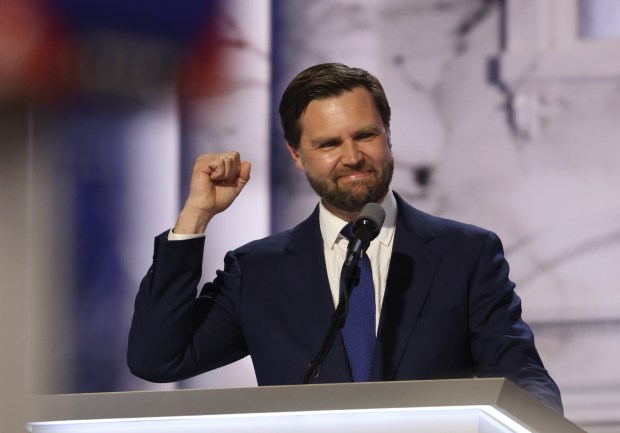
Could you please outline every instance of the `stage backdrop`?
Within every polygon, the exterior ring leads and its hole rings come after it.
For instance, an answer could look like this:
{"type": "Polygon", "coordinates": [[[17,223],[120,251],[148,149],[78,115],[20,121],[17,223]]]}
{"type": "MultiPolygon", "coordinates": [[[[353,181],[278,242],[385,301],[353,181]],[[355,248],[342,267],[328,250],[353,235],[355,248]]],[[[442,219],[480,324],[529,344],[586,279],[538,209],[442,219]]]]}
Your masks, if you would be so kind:
{"type": "MultiPolygon", "coordinates": [[[[256,385],[249,359],[180,384],[153,385],[130,376],[125,365],[126,339],[135,291],[151,260],[153,237],[172,226],[185,197],[193,159],[200,153],[234,149],[253,162],[252,181],[235,204],[209,227],[204,279],[211,279],[229,248],[295,225],[316,206],[316,197],[290,161],[276,114],[278,101],[286,84],[299,70],[319,62],[336,61],[369,69],[383,82],[393,109],[392,138],[396,167],[393,187],[420,210],[486,227],[501,236],[527,319],[533,327],[543,360],[562,390],[568,417],[595,433],[620,426],[620,370],[620,292],[615,274],[620,258],[620,145],[620,34],[620,11],[616,0],[557,1],[553,0],[385,0],[231,1],[210,8],[206,2],[188,2],[170,7],[155,1],[149,11],[120,5],[116,15],[94,18],[81,10],[79,1],[59,0],[55,10],[39,31],[39,54],[51,40],[66,61],[58,74],[36,74],[36,64],[28,69],[34,81],[16,85],[37,102],[30,106],[27,157],[27,264],[32,302],[46,306],[44,313],[31,318],[38,387],[49,392],[80,392],[177,387],[220,387],[256,385]],[[67,82],[67,67],[77,55],[77,76],[67,82]],[[70,89],[72,98],[59,98],[59,90],[70,89]]],[[[39,2],[12,2],[20,7],[39,2]]]]}

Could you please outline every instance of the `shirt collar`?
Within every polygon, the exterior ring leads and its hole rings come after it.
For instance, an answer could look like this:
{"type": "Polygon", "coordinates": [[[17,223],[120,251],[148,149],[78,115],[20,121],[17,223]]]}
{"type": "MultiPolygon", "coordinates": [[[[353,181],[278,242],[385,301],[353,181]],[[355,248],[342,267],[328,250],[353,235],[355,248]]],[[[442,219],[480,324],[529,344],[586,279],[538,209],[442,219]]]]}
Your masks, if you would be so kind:
{"type": "MultiPolygon", "coordinates": [[[[325,244],[328,248],[332,249],[339,239],[341,231],[347,223],[347,222],[329,211],[320,201],[319,206],[319,220],[321,233],[325,244]]],[[[380,205],[384,210],[386,214],[385,220],[377,239],[383,244],[387,246],[391,244],[394,235],[397,212],[397,204],[391,188],[380,205]]]]}

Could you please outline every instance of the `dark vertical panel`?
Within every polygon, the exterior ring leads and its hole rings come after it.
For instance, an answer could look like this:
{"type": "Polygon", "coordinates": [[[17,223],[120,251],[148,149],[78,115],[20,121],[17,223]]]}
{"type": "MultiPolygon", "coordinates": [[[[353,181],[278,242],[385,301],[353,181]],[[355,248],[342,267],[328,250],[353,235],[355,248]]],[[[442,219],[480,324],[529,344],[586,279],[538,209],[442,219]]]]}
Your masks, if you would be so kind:
{"type": "Polygon", "coordinates": [[[127,143],[123,128],[133,108],[123,106],[111,107],[86,104],[69,113],[64,119],[72,125],[65,144],[74,155],[74,165],[68,168],[75,190],[73,206],[75,227],[74,250],[76,263],[74,279],[73,316],[76,342],[73,357],[73,392],[100,392],[123,390],[122,378],[125,374],[124,357],[126,348],[127,322],[121,318],[123,293],[132,289],[131,280],[124,270],[118,237],[121,233],[125,214],[133,210],[123,208],[131,168],[125,162],[127,143]]]}

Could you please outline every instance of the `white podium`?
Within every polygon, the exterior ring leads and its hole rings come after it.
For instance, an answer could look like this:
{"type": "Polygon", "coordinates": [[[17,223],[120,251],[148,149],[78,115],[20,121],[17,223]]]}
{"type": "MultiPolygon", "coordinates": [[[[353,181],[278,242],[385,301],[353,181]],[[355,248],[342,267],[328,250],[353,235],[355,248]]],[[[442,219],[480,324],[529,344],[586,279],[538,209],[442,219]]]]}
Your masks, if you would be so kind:
{"type": "Polygon", "coordinates": [[[236,389],[159,391],[37,396],[33,398],[31,420],[26,427],[32,433],[67,432],[78,433],[95,432],[118,433],[161,433],[165,432],[184,433],[208,432],[229,433],[251,432],[264,433],[325,433],[351,431],[363,433],[378,432],[469,433],[516,432],[572,433],[584,431],[506,379],[472,379],[264,387],[236,389]]]}

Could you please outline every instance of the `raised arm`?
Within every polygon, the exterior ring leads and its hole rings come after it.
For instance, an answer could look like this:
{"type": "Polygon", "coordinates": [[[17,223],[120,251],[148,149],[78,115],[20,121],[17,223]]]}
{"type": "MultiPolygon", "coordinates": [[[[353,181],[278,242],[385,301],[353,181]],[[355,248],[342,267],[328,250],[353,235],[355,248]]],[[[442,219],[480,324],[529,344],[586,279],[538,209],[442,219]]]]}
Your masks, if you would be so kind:
{"type": "MultiPolygon", "coordinates": [[[[218,314],[211,314],[212,296],[196,297],[202,270],[202,262],[205,239],[201,235],[184,240],[171,240],[168,232],[156,237],[152,265],[143,279],[136,297],[134,312],[129,338],[127,359],[130,370],[137,376],[153,382],[167,382],[181,380],[238,359],[248,354],[239,342],[240,335],[234,321],[228,314],[231,309],[221,306],[218,314]],[[208,316],[213,325],[205,324],[204,319],[208,316]],[[196,334],[200,326],[201,334],[196,334]]],[[[239,152],[231,152],[203,155],[197,158],[192,174],[189,195],[172,234],[202,234],[213,216],[227,209],[237,197],[250,178],[251,163],[240,160],[239,152]]],[[[234,291],[234,278],[220,278],[221,284],[234,291]]],[[[218,284],[211,284],[214,297],[219,289],[218,284]]],[[[237,272],[233,265],[230,273],[237,272]]]]}

